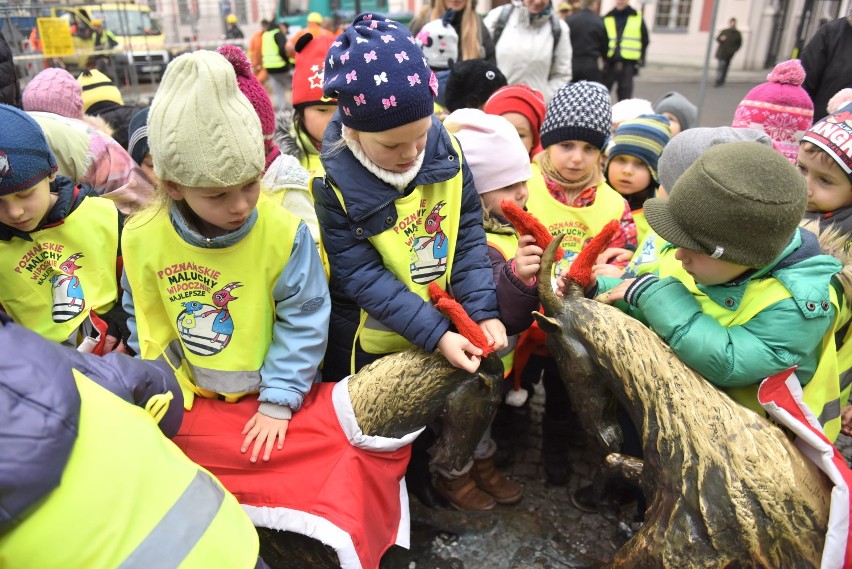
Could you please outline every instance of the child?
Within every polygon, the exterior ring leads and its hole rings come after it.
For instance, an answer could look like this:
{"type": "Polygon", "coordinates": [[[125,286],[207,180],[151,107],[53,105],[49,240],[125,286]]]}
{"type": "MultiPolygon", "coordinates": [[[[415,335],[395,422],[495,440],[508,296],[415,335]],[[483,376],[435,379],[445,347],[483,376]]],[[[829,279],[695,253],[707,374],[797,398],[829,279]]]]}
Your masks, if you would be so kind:
{"type": "MultiPolygon", "coordinates": [[[[543,176],[530,179],[527,209],[540,220],[552,235],[567,233],[561,244],[566,255],[555,263],[556,275],[566,272],[574,258],[588,241],[613,219],[620,220],[621,231],[611,240],[610,247],[636,247],[636,230],[627,201],[607,184],[600,171],[601,151],[609,135],[611,126],[611,110],[609,93],[599,84],[582,81],[563,86],[549,102],[541,132],[541,139],[544,151],[535,158],[543,176]]],[[[548,481],[561,486],[567,483],[569,470],[566,460],[567,442],[574,434],[570,421],[570,401],[552,358],[536,346],[529,346],[527,340],[535,337],[531,334],[520,342],[516,354],[516,366],[523,370],[524,383],[536,383],[542,371],[544,388],[547,394],[543,422],[543,454],[548,481]],[[522,359],[533,351],[539,353],[527,363],[522,359]]]]}
{"type": "Polygon", "coordinates": [[[140,169],[149,183],[155,187],[158,183],[148,143],[148,134],[147,123],[150,107],[146,107],[135,114],[129,123],[128,132],[128,151],[133,159],[140,169]]]}
{"type": "Polygon", "coordinates": [[[331,267],[332,323],[324,370],[326,379],[339,380],[381,356],[415,345],[432,352],[437,346],[452,364],[472,372],[478,369],[480,350],[450,328],[449,321],[428,303],[427,286],[434,281],[444,288],[452,286],[454,295],[499,351],[508,344],[500,320],[481,219],[481,209],[470,173],[456,144],[432,114],[436,80],[414,45],[414,40],[403,25],[366,14],[359,16],[336,41],[327,54],[324,94],[338,98],[339,111],[325,132],[322,157],[326,172],[325,183],[315,181],[313,190],[322,236],[331,267]]]}
{"type": "Polygon", "coordinates": [[[296,52],[292,94],[293,112],[279,112],[276,123],[275,138],[283,153],[296,157],[311,176],[323,177],[324,173],[320,157],[324,132],[337,108],[337,100],[323,96],[324,61],[326,53],[334,40],[334,36],[326,35],[314,38],[312,34],[305,34],[296,43],[295,48],[296,52]]]}
{"type": "Polygon", "coordinates": [[[517,84],[499,88],[486,102],[483,109],[486,113],[501,116],[510,122],[515,128],[528,153],[531,161],[541,150],[540,132],[546,109],[543,93],[525,84],[517,84]]]}
{"type": "Polygon", "coordinates": [[[659,184],[657,165],[659,157],[671,137],[668,120],[663,115],[643,115],[638,118],[623,122],[615,133],[604,173],[609,184],[628,201],[636,227],[637,242],[641,243],[650,231],[643,212],[643,205],[647,199],[654,197],[659,184]]]}
{"type": "Polygon", "coordinates": [[[459,36],[456,29],[450,24],[457,12],[448,9],[441,18],[426,23],[416,34],[416,40],[422,51],[431,70],[435,72],[438,83],[438,94],[436,98],[436,114],[445,116],[445,98],[447,82],[453,64],[458,61],[459,36]]]}
{"type": "Polygon", "coordinates": [[[665,94],[655,102],[653,107],[655,113],[662,115],[669,119],[669,125],[671,129],[671,136],[673,137],[682,132],[697,126],[698,110],[696,106],[679,92],[673,91],[665,94]]]}
{"type": "Polygon", "coordinates": [[[259,410],[244,428],[243,454],[255,440],[250,459],[254,463],[263,447],[263,460],[269,460],[274,445],[281,449],[291,413],[297,411],[316,376],[325,347],[330,304],[322,266],[306,226],[260,192],[259,178],[264,168],[264,148],[259,117],[239,88],[233,69],[225,57],[210,51],[199,51],[176,58],[168,67],[149,113],[148,138],[164,206],[148,208],[132,219],[122,240],[125,262],[123,303],[131,315],[131,346],[145,359],[167,358],[176,366],[186,361],[183,372],[190,379],[183,382],[191,401],[192,394],[231,400],[259,391],[259,410]]]}
{"type": "Polygon", "coordinates": [[[849,142],[852,138],[852,103],[820,121],[805,133],[800,145],[797,159],[799,171],[805,176],[808,194],[808,203],[805,218],[818,220],[821,228],[832,227],[847,236],[852,235],[852,146],[849,142]]]}
{"type": "Polygon", "coordinates": [[[598,298],[609,303],[624,299],[628,312],[651,326],[684,362],[743,405],[762,413],[756,397],[757,386],[764,378],[795,366],[798,379],[804,386],[804,399],[822,423],[831,441],[837,436],[839,425],[839,389],[833,327],[841,295],[835,276],[841,269],[840,262],[821,252],[815,235],[798,227],[808,199],[802,179],[779,153],[755,142],[737,142],[711,147],[679,178],[667,199],[653,198],[644,205],[651,228],[671,245],[661,256],[673,255],[684,270],[663,279],[652,273],[621,281],[598,277],[598,298]]]}
{"type": "Polygon", "coordinates": [[[447,82],[444,101],[446,109],[450,112],[463,108],[470,108],[481,109],[492,94],[499,89],[507,85],[507,79],[495,64],[483,59],[472,59],[455,63],[451,68],[447,82]]]}
{"type": "MultiPolygon", "coordinates": [[[[483,218],[502,320],[510,337],[510,347],[501,354],[505,374],[508,378],[513,368],[514,352],[512,348],[517,340],[516,334],[525,330],[532,324],[532,312],[538,308],[539,302],[535,286],[542,250],[534,244],[534,237],[527,235],[519,237],[502,215],[501,200],[510,200],[520,207],[524,207],[527,197],[526,181],[531,177],[531,171],[527,151],[519,139],[513,126],[505,119],[473,109],[462,109],[454,112],[445,119],[444,125],[459,141],[472,174],[483,206],[483,218]],[[494,160],[494,151],[498,147],[501,152],[500,160],[494,160]]],[[[505,477],[494,468],[494,458],[497,448],[489,429],[476,448],[471,466],[472,479],[480,491],[490,495],[498,504],[514,504],[522,499],[523,489],[519,484],[505,477]]],[[[451,473],[441,472],[437,489],[458,508],[460,481],[451,473]]],[[[471,501],[473,492],[463,492],[464,501],[471,501]]]]}
{"type": "MultiPolygon", "coordinates": [[[[469,169],[456,142],[432,113],[438,82],[417,49],[414,39],[402,24],[365,14],[358,16],[330,48],[326,58],[325,96],[337,97],[339,110],[326,131],[321,158],[326,171],[325,181],[314,180],[313,191],[324,246],[329,259],[333,314],[323,372],[325,379],[337,381],[384,355],[416,346],[430,352],[438,348],[451,364],[472,373],[478,369],[482,351],[450,328],[450,322],[428,302],[428,287],[431,282],[448,289],[482,330],[496,351],[507,347],[506,331],[500,320],[493,280],[487,256],[481,209],[469,169]]],[[[410,490],[427,505],[435,503],[424,442],[415,443],[407,477],[410,490]]]]}
{"type": "MultiPolygon", "coordinates": [[[[120,216],[112,202],[95,196],[88,186],[75,186],[69,178],[57,175],[57,162],[41,129],[31,117],[16,108],[0,105],[0,212],[0,299],[0,303],[15,321],[51,340],[98,353],[111,350],[105,345],[107,324],[103,319],[117,302],[118,284],[120,216]]],[[[106,318],[116,324],[123,320],[117,312],[106,318]]]]}
{"type": "Polygon", "coordinates": [[[812,126],[814,110],[813,104],[807,92],[801,87],[806,75],[799,59],[794,59],[777,64],[767,78],[767,82],[756,86],[749,91],[737,107],[732,124],[736,128],[750,128],[763,131],[772,138],[774,147],[786,157],[792,164],[796,164],[799,142],[806,131],[812,126]]]}

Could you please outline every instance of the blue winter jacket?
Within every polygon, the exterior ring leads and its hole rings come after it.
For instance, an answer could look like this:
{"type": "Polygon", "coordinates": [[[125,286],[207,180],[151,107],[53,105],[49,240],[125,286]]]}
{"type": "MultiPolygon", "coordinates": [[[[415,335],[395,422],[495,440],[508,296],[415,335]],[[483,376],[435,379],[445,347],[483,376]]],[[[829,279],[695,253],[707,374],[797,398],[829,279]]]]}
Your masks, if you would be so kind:
{"type": "Polygon", "coordinates": [[[169,438],[177,433],[183,416],[183,396],[172,372],[166,364],[148,361],[135,360],[127,355],[112,353],[102,357],[80,353],[70,348],[46,340],[37,334],[17,325],[4,313],[0,312],[0,415],[3,427],[0,431],[0,533],[21,520],[30,508],[58,486],[77,437],[81,400],[72,372],[75,369],[125,401],[143,407],[152,396],[170,391],[174,397],[158,426],[169,438]]]}
{"type": "MultiPolygon", "coordinates": [[[[459,160],[449,135],[435,116],[428,134],[423,164],[416,177],[402,193],[369,172],[346,147],[340,148],[342,125],[338,111],[326,131],[321,157],[326,173],[326,180],[341,190],[346,206],[345,212],[328,182],[314,181],[313,192],[322,238],[331,269],[330,288],[332,308],[329,342],[324,365],[324,378],[330,381],[344,376],[328,370],[348,368],[361,308],[392,330],[426,351],[433,351],[443,334],[449,330],[450,322],[429,303],[425,303],[384,267],[381,256],[368,239],[393,227],[397,221],[396,200],[410,194],[417,186],[448,181],[459,173],[459,160]]],[[[475,322],[500,317],[482,221],[481,205],[468,165],[462,164],[463,202],[450,284],[451,292],[475,322]]],[[[358,351],[356,369],[376,358],[358,351]]]]}

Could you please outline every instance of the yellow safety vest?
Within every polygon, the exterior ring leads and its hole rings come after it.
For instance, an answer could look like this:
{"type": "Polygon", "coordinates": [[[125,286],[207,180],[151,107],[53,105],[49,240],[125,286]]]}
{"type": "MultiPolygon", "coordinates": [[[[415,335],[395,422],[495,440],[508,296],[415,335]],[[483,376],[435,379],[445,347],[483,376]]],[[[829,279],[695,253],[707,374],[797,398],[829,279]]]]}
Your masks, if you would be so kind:
{"type": "MultiPolygon", "coordinates": [[[[458,157],[458,173],[451,179],[441,183],[417,186],[410,194],[394,201],[398,218],[394,226],[368,239],[381,256],[385,267],[412,292],[429,302],[428,285],[433,282],[446,291],[452,271],[460,217],[463,185],[462,168],[462,155],[457,141],[451,136],[452,143],[458,157]]],[[[372,354],[383,354],[399,352],[413,345],[407,339],[389,329],[362,309],[360,313],[360,323],[353,342],[351,369],[355,371],[355,347],[358,342],[365,352],[372,354]]],[[[339,189],[332,186],[340,204],[346,210],[344,199],[339,189]]]]}
{"type": "Polygon", "coordinates": [[[565,232],[561,246],[565,253],[563,259],[556,262],[554,266],[554,276],[558,276],[569,268],[574,259],[586,244],[592,238],[611,220],[620,220],[625,210],[625,199],[607,184],[603,181],[597,186],[595,200],[592,205],[584,207],[574,207],[563,204],[551,196],[545,184],[543,176],[537,166],[533,164],[533,175],[527,183],[529,196],[526,207],[547,229],[552,236],[565,232]]]}
{"type": "Polygon", "coordinates": [[[43,569],[91,569],[175,567],[186,569],[217,567],[253,568],[257,561],[259,542],[256,531],[234,496],[228,493],[212,475],[192,462],[154,426],[152,417],[142,409],[121,400],[79,372],[73,371],[81,399],[78,433],[59,485],[25,517],[24,521],[0,537],[0,567],[37,567],[43,569]]]}
{"type": "Polygon", "coordinates": [[[242,240],[227,248],[207,249],[194,246],[183,240],[173,227],[166,212],[138,216],[127,225],[122,242],[126,275],[132,291],[141,355],[143,359],[156,359],[167,354],[188,360],[192,382],[202,390],[200,395],[230,394],[233,400],[248,392],[256,392],[260,383],[260,370],[269,348],[275,316],[275,305],[272,292],[291,255],[299,220],[263,193],[257,205],[258,216],[254,226],[242,240]]]}
{"type": "MultiPolygon", "coordinates": [[[[304,152],[300,162],[301,166],[308,171],[312,178],[323,178],[325,175],[325,170],[319,154],[304,152]]],[[[313,186],[309,185],[309,189],[313,186]]]]}
{"type": "Polygon", "coordinates": [[[651,233],[651,228],[645,216],[644,209],[640,209],[631,212],[633,217],[637,233],[637,243],[643,243],[647,235],[651,233]]]}
{"type": "MultiPolygon", "coordinates": [[[[642,16],[638,14],[628,16],[623,30],[620,43],[620,57],[625,60],[638,61],[641,57],[642,44],[641,37],[642,16]]],[[[615,54],[618,41],[615,20],[614,16],[606,16],[604,21],[609,41],[609,46],[607,54],[607,58],[612,58],[615,54]]]]}
{"type": "MultiPolygon", "coordinates": [[[[486,232],[486,236],[488,245],[498,250],[502,255],[505,260],[514,258],[518,245],[518,236],[514,234],[501,234],[486,232]]],[[[512,372],[514,361],[515,349],[518,339],[518,335],[514,335],[509,338],[509,345],[503,350],[498,352],[504,367],[504,377],[508,377],[512,372]]]]}
{"type": "Polygon", "coordinates": [[[262,38],[261,50],[262,58],[262,64],[265,69],[278,69],[286,67],[289,63],[281,56],[278,44],[275,40],[275,35],[280,32],[277,30],[270,30],[263,33],[262,38]]]}
{"type": "Polygon", "coordinates": [[[96,197],[88,197],[61,224],[31,232],[32,242],[16,238],[9,241],[0,241],[0,303],[16,322],[53,341],[64,342],[73,336],[92,310],[100,315],[110,310],[117,300],[118,288],[116,272],[119,236],[118,213],[112,201],[96,197]]]}

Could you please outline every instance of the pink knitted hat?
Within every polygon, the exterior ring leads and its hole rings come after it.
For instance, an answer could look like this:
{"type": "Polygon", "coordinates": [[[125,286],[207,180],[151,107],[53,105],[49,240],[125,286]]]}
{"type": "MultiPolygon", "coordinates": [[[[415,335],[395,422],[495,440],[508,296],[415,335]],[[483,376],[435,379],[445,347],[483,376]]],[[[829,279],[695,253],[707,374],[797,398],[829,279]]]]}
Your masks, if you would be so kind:
{"type": "Polygon", "coordinates": [[[263,135],[266,155],[266,169],[281,152],[273,140],[273,134],[275,127],[275,118],[274,109],[270,97],[253,73],[250,62],[246,54],[240,48],[230,45],[220,46],[217,51],[229,61],[235,70],[239,89],[252,105],[259,118],[263,135]]]}
{"type": "Polygon", "coordinates": [[[70,118],[83,119],[82,88],[73,76],[65,70],[60,68],[48,68],[37,74],[28,84],[22,94],[23,107],[25,111],[40,111],[53,113],[70,118]]]}
{"type": "Polygon", "coordinates": [[[737,107],[732,125],[736,128],[750,128],[763,131],[772,139],[774,147],[781,152],[795,165],[797,157],[799,142],[804,134],[813,125],[813,104],[808,94],[801,86],[805,78],[805,72],[799,60],[795,59],[779,63],[767,77],[768,82],[758,85],[749,92],[737,107]]]}

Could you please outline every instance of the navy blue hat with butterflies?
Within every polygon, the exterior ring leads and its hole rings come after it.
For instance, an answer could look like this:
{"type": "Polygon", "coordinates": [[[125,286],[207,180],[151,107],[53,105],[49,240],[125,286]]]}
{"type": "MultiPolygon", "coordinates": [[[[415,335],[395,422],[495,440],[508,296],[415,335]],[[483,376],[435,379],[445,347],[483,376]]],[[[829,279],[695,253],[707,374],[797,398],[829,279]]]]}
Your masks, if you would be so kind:
{"type": "Polygon", "coordinates": [[[58,168],[56,159],[40,126],[26,113],[14,107],[0,104],[0,124],[4,124],[0,131],[0,195],[6,195],[30,189],[43,180],[54,174],[58,168]]]}
{"type": "Polygon", "coordinates": [[[336,97],[343,124],[355,130],[366,132],[379,132],[392,129],[432,115],[434,111],[434,99],[437,94],[437,80],[410,31],[402,24],[371,13],[358,15],[354,21],[331,45],[324,64],[324,96],[336,97]]]}

